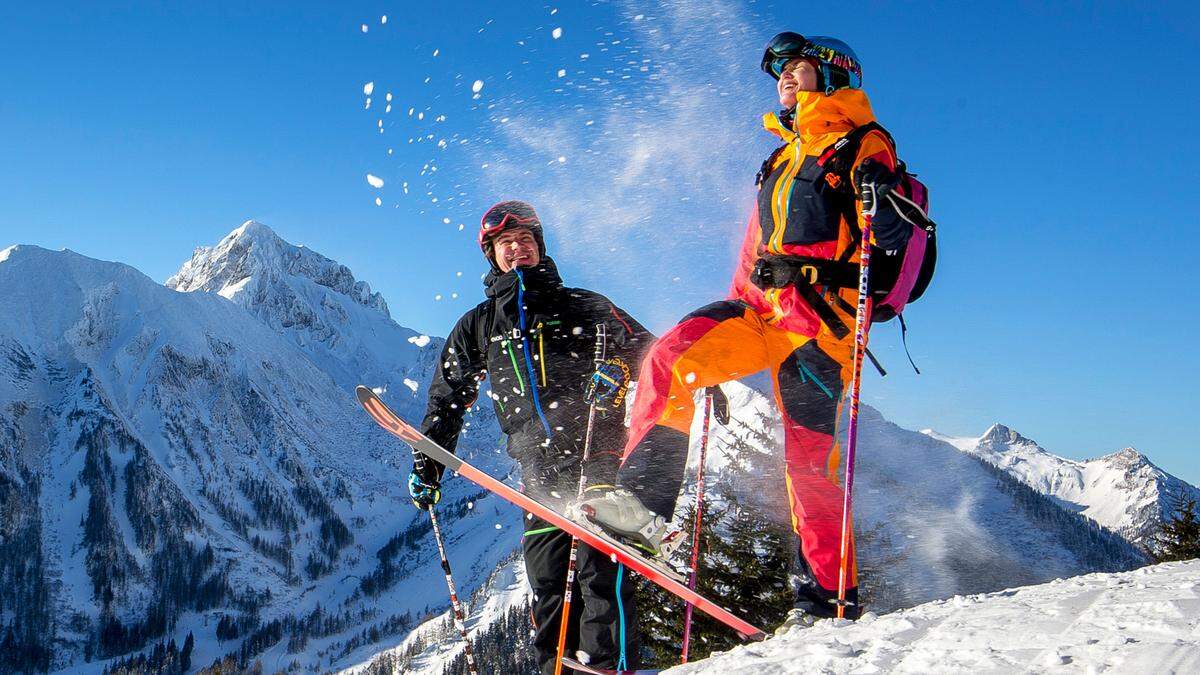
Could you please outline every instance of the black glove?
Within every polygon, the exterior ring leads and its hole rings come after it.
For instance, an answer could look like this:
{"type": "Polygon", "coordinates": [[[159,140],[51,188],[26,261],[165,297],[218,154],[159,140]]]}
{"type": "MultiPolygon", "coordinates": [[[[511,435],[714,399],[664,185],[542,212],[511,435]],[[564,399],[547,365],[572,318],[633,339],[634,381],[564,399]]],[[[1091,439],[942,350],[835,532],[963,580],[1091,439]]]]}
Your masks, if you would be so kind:
{"type": "Polygon", "coordinates": [[[414,466],[410,474],[408,483],[411,499],[416,507],[425,510],[429,508],[440,500],[440,480],[445,466],[421,454],[414,454],[414,466]]]}
{"type": "Polygon", "coordinates": [[[868,214],[873,200],[875,213],[872,218],[873,239],[876,246],[888,251],[897,251],[905,246],[912,233],[912,225],[901,217],[892,201],[887,197],[900,185],[900,176],[881,162],[868,158],[861,163],[856,172],[855,181],[860,197],[863,201],[863,212],[868,214]]]}
{"type": "Polygon", "coordinates": [[[728,426],[730,420],[729,403],[727,398],[722,389],[718,386],[708,387],[707,391],[712,397],[713,404],[712,407],[714,416],[719,423],[724,426],[728,426]]]}

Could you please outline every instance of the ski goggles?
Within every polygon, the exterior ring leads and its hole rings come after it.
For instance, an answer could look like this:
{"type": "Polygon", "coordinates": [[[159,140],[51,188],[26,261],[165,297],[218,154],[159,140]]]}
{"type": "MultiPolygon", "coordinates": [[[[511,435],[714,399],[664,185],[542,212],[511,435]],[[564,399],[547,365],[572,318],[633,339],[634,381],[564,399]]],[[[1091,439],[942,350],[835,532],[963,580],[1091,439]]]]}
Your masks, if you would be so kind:
{"type": "Polygon", "coordinates": [[[787,31],[778,34],[767,43],[760,65],[762,70],[776,79],[780,78],[787,61],[798,58],[811,58],[818,62],[823,78],[822,84],[827,91],[843,88],[861,88],[862,68],[857,56],[849,46],[840,40],[822,36],[807,38],[797,33],[787,31]]]}
{"type": "Polygon", "coordinates": [[[528,226],[539,223],[535,213],[530,212],[526,213],[519,213],[515,210],[495,214],[487,213],[481,223],[481,230],[489,232],[497,232],[503,230],[510,222],[516,225],[529,227],[528,226]]]}
{"type": "Polygon", "coordinates": [[[540,221],[535,211],[528,205],[521,203],[511,203],[509,204],[498,204],[487,211],[481,220],[478,236],[478,244],[486,251],[486,245],[488,240],[510,226],[528,228],[532,230],[540,228],[540,221]]]}
{"type": "Polygon", "coordinates": [[[760,66],[763,71],[777,79],[781,76],[784,65],[791,59],[804,56],[803,50],[810,44],[806,38],[797,33],[786,31],[775,35],[766,45],[760,66]]]}

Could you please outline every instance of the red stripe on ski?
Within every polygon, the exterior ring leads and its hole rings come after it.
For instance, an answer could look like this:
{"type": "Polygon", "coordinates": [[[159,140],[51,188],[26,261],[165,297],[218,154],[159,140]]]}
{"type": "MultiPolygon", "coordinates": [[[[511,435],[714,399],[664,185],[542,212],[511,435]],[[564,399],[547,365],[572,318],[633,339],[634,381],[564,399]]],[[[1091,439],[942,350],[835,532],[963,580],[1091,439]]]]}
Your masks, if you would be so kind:
{"type": "Polygon", "coordinates": [[[548,506],[489,475],[441,447],[395,414],[369,389],[360,385],[356,391],[359,402],[379,425],[412,446],[416,450],[519,507],[566,531],[592,547],[608,554],[631,569],[735,630],[745,638],[753,640],[766,639],[765,633],[687,586],[637,553],[631,548],[607,536],[594,531],[562,515],[548,506]]]}

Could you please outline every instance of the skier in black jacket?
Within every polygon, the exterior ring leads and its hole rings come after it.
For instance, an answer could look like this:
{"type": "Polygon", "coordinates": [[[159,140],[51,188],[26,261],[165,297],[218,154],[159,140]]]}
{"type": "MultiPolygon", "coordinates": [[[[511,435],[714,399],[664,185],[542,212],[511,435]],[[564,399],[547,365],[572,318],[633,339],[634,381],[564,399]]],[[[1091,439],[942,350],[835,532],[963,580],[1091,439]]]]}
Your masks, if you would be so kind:
{"type": "MultiPolygon", "coordinates": [[[[482,218],[478,241],[492,268],[485,281],[487,300],[463,315],[448,338],[432,384],[422,432],[453,452],[466,410],[474,404],[483,378],[492,380],[485,394],[492,399],[501,428],[508,436],[508,453],[522,465],[524,489],[562,509],[576,494],[582,468],[589,488],[611,488],[626,438],[623,408],[624,389],[654,336],[608,299],[592,291],[564,287],[553,261],[546,254],[541,224],[532,206],[521,201],[505,201],[490,208],[482,218]],[[595,371],[596,325],[603,324],[607,333],[605,375],[589,390],[595,371]],[[596,415],[587,466],[581,467],[591,390],[603,412],[596,415]]],[[[605,555],[581,544],[578,551],[576,582],[568,627],[566,654],[577,654],[581,661],[602,668],[637,668],[637,647],[633,585],[624,570],[605,555]]],[[[554,673],[571,537],[552,525],[528,514],[523,545],[526,569],[534,594],[535,649],[542,673],[554,673]]],[[[409,485],[414,504],[425,509],[440,498],[441,465],[417,453],[409,485]]]]}

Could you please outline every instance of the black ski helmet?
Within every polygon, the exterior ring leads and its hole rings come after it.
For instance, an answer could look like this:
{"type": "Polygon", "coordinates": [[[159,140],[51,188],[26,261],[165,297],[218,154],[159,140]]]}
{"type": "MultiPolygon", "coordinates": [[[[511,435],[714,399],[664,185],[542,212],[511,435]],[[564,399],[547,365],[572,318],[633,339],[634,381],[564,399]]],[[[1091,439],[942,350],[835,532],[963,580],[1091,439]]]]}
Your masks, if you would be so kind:
{"type": "Polygon", "coordinates": [[[546,257],[546,252],[541,222],[535,210],[529,203],[518,200],[508,200],[496,204],[489,208],[482,217],[478,234],[478,242],[482,251],[494,270],[500,270],[495,261],[493,239],[507,229],[528,229],[536,241],[540,257],[546,257]]]}

